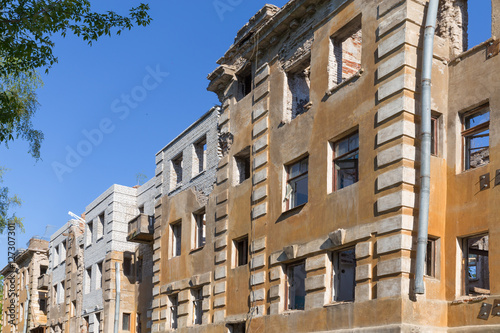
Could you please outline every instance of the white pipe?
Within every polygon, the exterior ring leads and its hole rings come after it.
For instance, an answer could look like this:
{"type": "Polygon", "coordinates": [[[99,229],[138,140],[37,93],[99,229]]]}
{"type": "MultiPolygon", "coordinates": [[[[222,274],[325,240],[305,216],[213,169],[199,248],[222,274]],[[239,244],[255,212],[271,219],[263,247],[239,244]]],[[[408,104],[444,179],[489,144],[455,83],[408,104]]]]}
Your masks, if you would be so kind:
{"type": "Polygon", "coordinates": [[[28,331],[28,315],[30,299],[30,294],[29,285],[27,284],[26,286],[27,298],[24,309],[24,333],[27,333],[28,331]]]}
{"type": "Polygon", "coordinates": [[[421,117],[421,131],[422,135],[421,142],[421,167],[420,165],[421,181],[419,207],[419,214],[416,267],[414,292],[417,294],[425,294],[425,288],[423,279],[425,266],[428,235],[428,229],[430,194],[430,167],[431,145],[431,84],[433,53],[434,39],[439,2],[439,0],[430,0],[428,7],[424,39],[422,74],[421,117]]]}

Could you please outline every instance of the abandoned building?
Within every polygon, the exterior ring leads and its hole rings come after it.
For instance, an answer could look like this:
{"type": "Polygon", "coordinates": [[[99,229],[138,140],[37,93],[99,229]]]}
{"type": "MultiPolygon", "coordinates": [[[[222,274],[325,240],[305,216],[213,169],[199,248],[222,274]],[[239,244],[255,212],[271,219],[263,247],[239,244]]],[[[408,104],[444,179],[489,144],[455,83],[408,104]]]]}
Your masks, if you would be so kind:
{"type": "MultiPolygon", "coordinates": [[[[500,147],[500,83],[499,74],[500,2],[491,1],[491,37],[470,46],[468,10],[477,2],[464,0],[423,1],[419,0],[291,0],[281,8],[267,4],[238,31],[234,43],[217,62],[218,66],[208,77],[208,90],[218,95],[221,105],[208,111],[155,155],[155,176],[140,187],[114,185],[88,205],[81,220],[73,220],[61,228],[50,240],[50,267],[37,286],[48,294],[48,312],[39,312],[39,325],[46,325],[50,332],[234,332],[500,332],[500,281],[496,276],[500,249],[494,240],[499,236],[500,147]],[[432,14],[438,19],[433,31],[432,14]]],[[[48,258],[36,262],[48,269],[48,258]]],[[[1,272],[8,277],[8,266],[1,272]]]]}
{"type": "Polygon", "coordinates": [[[27,249],[18,249],[15,254],[14,262],[10,263],[0,271],[0,275],[4,276],[3,314],[2,323],[2,333],[15,333],[19,332],[44,333],[47,321],[47,306],[48,298],[47,291],[49,275],[47,273],[49,263],[48,258],[48,241],[34,237],[29,240],[27,249]]]}

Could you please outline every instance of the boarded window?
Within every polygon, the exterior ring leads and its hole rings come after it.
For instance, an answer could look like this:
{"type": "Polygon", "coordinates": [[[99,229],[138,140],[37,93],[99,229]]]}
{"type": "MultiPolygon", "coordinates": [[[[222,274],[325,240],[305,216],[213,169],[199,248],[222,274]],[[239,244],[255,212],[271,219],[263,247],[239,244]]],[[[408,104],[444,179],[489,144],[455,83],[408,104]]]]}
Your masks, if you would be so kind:
{"type": "Polygon", "coordinates": [[[171,243],[172,247],[171,248],[173,257],[180,256],[181,254],[181,246],[182,226],[182,222],[178,222],[174,224],[171,224],[171,233],[172,237],[171,238],[172,242],[171,243]]]}
{"type": "Polygon", "coordinates": [[[471,237],[463,240],[464,263],[464,270],[465,294],[467,295],[490,294],[489,260],[489,235],[481,235],[479,236],[471,237]]]}
{"type": "Polygon", "coordinates": [[[355,289],[355,271],[356,269],[355,252],[354,248],[350,248],[334,252],[332,256],[333,266],[333,273],[332,300],[335,302],[339,302],[354,301],[355,289]]]}
{"type": "Polygon", "coordinates": [[[333,189],[338,190],[347,187],[357,182],[359,177],[358,165],[359,153],[359,133],[357,132],[334,143],[333,178],[333,189]]]}
{"type": "Polygon", "coordinates": [[[286,113],[288,119],[292,119],[305,112],[309,109],[310,96],[310,58],[295,66],[287,72],[287,86],[288,88],[286,106],[287,110],[286,113]]]}
{"type": "Polygon", "coordinates": [[[250,147],[247,147],[238,153],[234,155],[235,167],[234,171],[235,177],[234,185],[242,184],[245,180],[250,178],[250,172],[251,168],[250,159],[250,147]]]}
{"type": "Polygon", "coordinates": [[[329,62],[329,68],[330,86],[333,87],[352,77],[355,74],[361,69],[362,34],[361,25],[361,17],[359,16],[343,28],[331,38],[331,52],[329,62]]]}
{"type": "Polygon", "coordinates": [[[286,208],[287,210],[304,204],[308,202],[308,157],[303,159],[286,167],[287,175],[287,183],[285,196],[286,208]]]}
{"type": "Polygon", "coordinates": [[[463,123],[464,130],[462,131],[462,135],[464,143],[464,166],[465,170],[476,168],[489,163],[490,158],[489,137],[490,113],[489,106],[485,106],[467,113],[463,117],[463,123]]]}
{"type": "Polygon", "coordinates": [[[304,310],[305,306],[305,298],[306,294],[305,287],[305,279],[306,277],[305,264],[306,263],[302,262],[297,264],[288,265],[286,270],[287,276],[286,275],[287,287],[286,286],[287,294],[287,310],[304,310]]]}

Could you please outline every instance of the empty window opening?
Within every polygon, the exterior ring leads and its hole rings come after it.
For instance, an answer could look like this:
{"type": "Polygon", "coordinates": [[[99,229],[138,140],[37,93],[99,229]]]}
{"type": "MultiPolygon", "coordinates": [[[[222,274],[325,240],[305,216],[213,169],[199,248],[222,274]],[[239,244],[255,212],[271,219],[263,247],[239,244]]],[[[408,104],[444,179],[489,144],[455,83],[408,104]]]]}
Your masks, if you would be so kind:
{"type": "Polygon", "coordinates": [[[171,224],[171,228],[172,242],[171,241],[172,246],[171,251],[172,249],[172,257],[176,257],[181,255],[181,242],[182,230],[182,226],[181,222],[178,222],[174,224],[171,224]]]}
{"type": "Polygon", "coordinates": [[[85,316],[84,319],[84,324],[85,332],[90,332],[89,330],[90,324],[90,320],[89,316],[85,316]]]}
{"type": "Polygon", "coordinates": [[[64,303],[65,289],[65,283],[63,280],[60,284],[60,287],[58,289],[58,296],[57,294],[58,302],[56,303],[60,304],[64,303]]]}
{"type": "Polygon", "coordinates": [[[464,121],[462,134],[464,145],[464,163],[465,170],[476,168],[489,163],[490,156],[489,139],[490,111],[489,106],[485,107],[482,107],[465,114],[463,118],[464,121]]]}
{"type": "MultiPolygon", "coordinates": [[[[59,252],[59,246],[54,246],[53,253],[53,267],[59,265],[59,259],[60,261],[59,252]]],[[[21,279],[21,285],[23,285],[23,281],[21,279]]]]}
{"type": "Polygon", "coordinates": [[[308,157],[286,167],[287,177],[287,181],[285,197],[286,207],[287,210],[304,204],[308,202],[308,157]]]}
{"type": "Polygon", "coordinates": [[[59,250],[60,257],[60,261],[61,263],[65,262],[66,258],[66,240],[65,240],[59,245],[60,247],[60,252],[59,250]]]}
{"type": "Polygon", "coordinates": [[[169,296],[170,308],[170,328],[175,329],[178,327],[177,320],[178,322],[178,295],[176,294],[174,295],[169,296]]]}
{"type": "Polygon", "coordinates": [[[438,154],[439,136],[439,117],[433,115],[431,118],[431,154],[435,156],[439,155],[438,154]]]}
{"type": "Polygon", "coordinates": [[[204,246],[206,242],[206,216],[205,209],[202,210],[194,214],[193,215],[195,223],[195,248],[200,248],[204,246]]]}
{"type": "Polygon", "coordinates": [[[245,238],[238,239],[234,241],[235,257],[235,265],[236,267],[243,266],[248,264],[248,236],[243,237],[245,238]]]}
{"type": "Polygon", "coordinates": [[[205,136],[199,140],[194,144],[193,165],[193,174],[196,175],[204,171],[206,167],[206,150],[207,152],[206,136],[205,136]]]}
{"type": "Polygon", "coordinates": [[[76,309],[76,300],[75,300],[71,302],[70,313],[70,317],[75,317],[76,315],[77,310],[76,309]]]}
{"type": "Polygon", "coordinates": [[[171,180],[174,187],[178,185],[182,182],[183,174],[183,155],[181,154],[173,159],[172,160],[172,176],[171,180]]]}
{"type": "Polygon", "coordinates": [[[305,306],[305,298],[306,294],[305,287],[305,280],[306,276],[305,263],[301,261],[301,263],[289,265],[287,267],[286,274],[286,292],[287,290],[286,298],[286,302],[287,310],[304,310],[305,306]]]}
{"type": "Polygon", "coordinates": [[[52,300],[53,302],[51,303],[55,306],[57,303],[58,287],[57,283],[56,285],[53,286],[52,300]]]}
{"type": "Polygon", "coordinates": [[[229,333],[245,333],[246,326],[244,322],[241,323],[227,324],[228,329],[229,333]]]}
{"type": "Polygon", "coordinates": [[[359,157],[359,133],[356,132],[334,143],[333,178],[333,189],[338,190],[347,187],[357,182],[359,177],[358,163],[359,157]]]}
{"type": "Polygon", "coordinates": [[[362,38],[361,17],[359,16],[339,31],[338,33],[331,37],[331,49],[329,63],[329,75],[331,88],[349,79],[361,69],[362,38]]]}
{"type": "Polygon", "coordinates": [[[101,262],[96,265],[97,269],[96,270],[96,289],[101,289],[103,284],[103,277],[102,273],[103,263],[101,262]]]}
{"type": "Polygon", "coordinates": [[[464,264],[464,270],[465,294],[469,295],[490,294],[489,262],[489,237],[487,234],[468,238],[463,240],[464,264]]]}
{"type": "Polygon", "coordinates": [[[123,260],[123,274],[126,276],[131,276],[132,274],[132,258],[128,257],[124,257],[123,260]]]}
{"type": "Polygon", "coordinates": [[[244,70],[240,72],[241,73],[237,75],[238,91],[238,100],[242,99],[243,98],[249,94],[252,90],[252,67],[251,65],[247,65],[244,70]]]}
{"type": "Polygon", "coordinates": [[[75,270],[79,269],[78,268],[79,261],[78,260],[78,255],[75,255],[73,258],[73,262],[75,270]]]}
{"type": "Polygon", "coordinates": [[[492,9],[490,0],[447,0],[441,1],[438,16],[438,22],[436,32],[439,37],[449,39],[452,55],[456,56],[465,51],[488,40],[492,35],[492,9]]]}
{"type": "Polygon", "coordinates": [[[122,318],[122,330],[126,331],[130,331],[130,317],[131,317],[130,313],[123,313],[122,318]]]}
{"type": "Polygon", "coordinates": [[[333,273],[332,300],[335,302],[350,302],[354,301],[355,289],[355,271],[356,269],[355,252],[354,248],[347,249],[334,252],[332,257],[333,265],[333,273]]]}
{"type": "Polygon", "coordinates": [[[87,246],[91,244],[92,244],[93,240],[93,222],[89,221],[91,222],[88,222],[87,227],[86,244],[87,246]]]}
{"type": "Polygon", "coordinates": [[[104,212],[98,216],[97,233],[97,239],[99,239],[103,237],[104,233],[105,220],[105,216],[104,212]]]}
{"type": "Polygon", "coordinates": [[[310,58],[296,66],[287,72],[287,88],[288,86],[286,105],[286,119],[292,119],[305,112],[310,108],[310,58]]]}
{"type": "Polygon", "coordinates": [[[85,273],[85,277],[84,281],[85,285],[84,289],[84,293],[87,294],[89,293],[91,289],[91,285],[92,271],[91,267],[90,267],[86,269],[85,273]]]}
{"type": "Polygon", "coordinates": [[[250,158],[250,147],[247,147],[235,155],[234,154],[235,167],[234,171],[235,175],[235,180],[234,185],[242,184],[245,180],[250,178],[251,169],[250,158]]]}
{"type": "Polygon", "coordinates": [[[46,274],[48,269],[48,267],[44,265],[41,265],[40,268],[40,275],[42,276],[46,274]]]}
{"type": "Polygon", "coordinates": [[[199,289],[193,289],[192,291],[193,303],[193,324],[196,325],[201,325],[202,323],[202,309],[203,297],[202,288],[197,288],[199,289]]]}
{"type": "Polygon", "coordinates": [[[94,324],[94,332],[97,333],[101,332],[100,325],[101,327],[101,317],[100,313],[96,313],[95,315],[94,324]]]}
{"type": "Polygon", "coordinates": [[[425,275],[431,277],[436,277],[436,273],[437,247],[437,241],[438,240],[429,238],[427,242],[426,256],[425,275]]]}

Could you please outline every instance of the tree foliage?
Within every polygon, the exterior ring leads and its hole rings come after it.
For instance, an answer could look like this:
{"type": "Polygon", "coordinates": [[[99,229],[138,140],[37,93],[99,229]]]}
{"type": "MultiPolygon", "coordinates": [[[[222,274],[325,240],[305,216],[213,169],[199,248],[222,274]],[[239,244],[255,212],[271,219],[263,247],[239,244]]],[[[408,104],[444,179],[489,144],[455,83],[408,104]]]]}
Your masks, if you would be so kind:
{"type": "Polygon", "coordinates": [[[3,182],[3,174],[7,171],[4,167],[0,167],[0,234],[3,233],[4,229],[10,224],[14,224],[21,228],[22,231],[24,231],[22,222],[22,218],[17,217],[15,214],[9,215],[9,209],[13,207],[21,205],[21,201],[16,195],[12,196],[9,196],[9,190],[7,187],[1,186],[3,182]]]}
{"type": "Polygon", "coordinates": [[[47,69],[58,61],[52,52],[54,45],[52,35],[59,33],[64,37],[68,33],[72,33],[90,44],[103,35],[111,36],[113,29],[117,28],[115,33],[119,34],[125,29],[130,30],[134,25],[143,26],[149,25],[151,19],[148,13],[149,6],[141,3],[138,7],[130,9],[129,16],[123,16],[111,11],[104,13],[92,12],[89,0],[0,0],[0,58],[4,60],[0,71],[0,75],[8,76],[22,72],[43,68],[47,69]]]}

